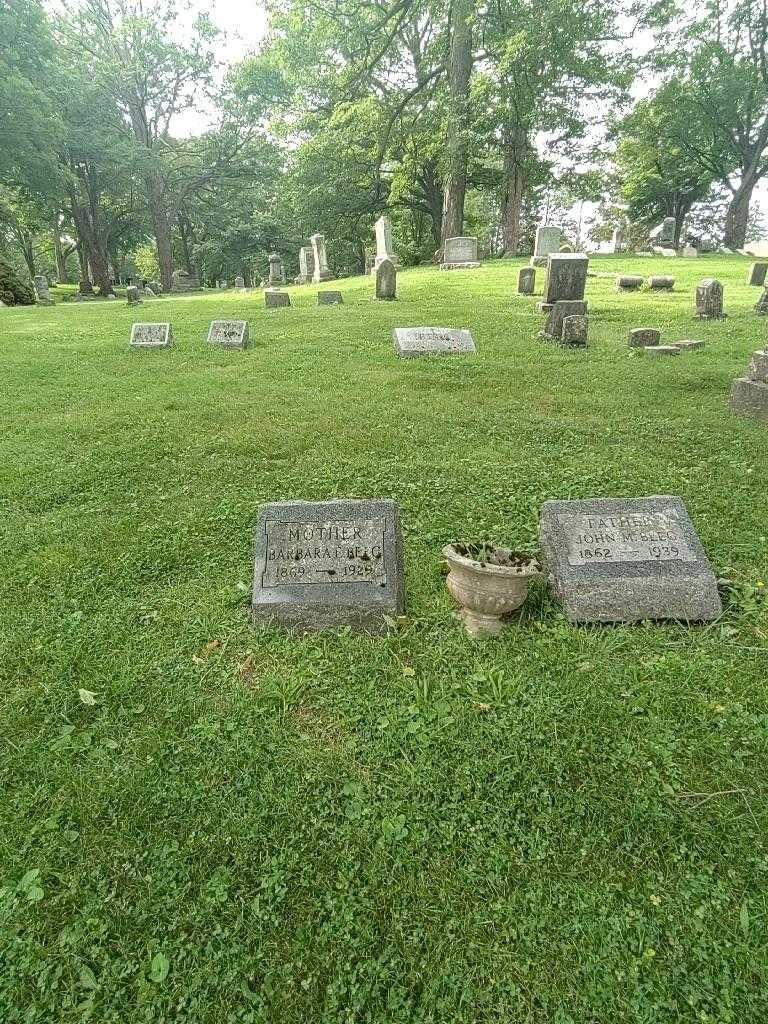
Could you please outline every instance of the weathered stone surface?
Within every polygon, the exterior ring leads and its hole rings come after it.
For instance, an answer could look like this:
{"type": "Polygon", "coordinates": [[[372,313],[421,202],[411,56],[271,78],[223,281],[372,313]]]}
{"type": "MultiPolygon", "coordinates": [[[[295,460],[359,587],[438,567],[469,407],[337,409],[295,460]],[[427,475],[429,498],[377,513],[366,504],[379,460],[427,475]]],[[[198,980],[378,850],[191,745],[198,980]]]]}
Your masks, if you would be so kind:
{"type": "Polygon", "coordinates": [[[632,328],[629,333],[629,341],[628,343],[631,348],[656,346],[660,343],[661,333],[659,330],[650,328],[632,328]]]}
{"type": "Polygon", "coordinates": [[[313,256],[314,266],[312,279],[314,283],[320,283],[324,281],[333,279],[333,275],[328,267],[326,250],[325,237],[318,233],[311,236],[310,240],[313,248],[313,256]]]}
{"type": "Polygon", "coordinates": [[[173,338],[171,324],[167,322],[158,322],[156,323],[133,323],[130,340],[130,347],[146,347],[155,348],[172,346],[173,338]]]}
{"type": "Polygon", "coordinates": [[[554,593],[563,604],[569,621],[576,623],[673,619],[687,621],[708,621],[718,617],[722,610],[714,574],[681,498],[670,494],[632,499],[590,499],[578,501],[548,501],[541,507],[540,540],[545,570],[554,593]]]}
{"type": "Polygon", "coordinates": [[[523,295],[530,295],[534,294],[536,270],[532,267],[523,267],[519,270],[518,277],[517,293],[523,295]]]}
{"type": "Polygon", "coordinates": [[[138,304],[140,302],[139,289],[137,285],[129,285],[126,290],[127,304],[130,305],[138,304]]]}
{"type": "Polygon", "coordinates": [[[243,276],[237,275],[234,280],[234,286],[236,289],[243,290],[245,289],[245,281],[243,276]]]}
{"type": "Polygon", "coordinates": [[[635,291],[640,289],[644,282],[644,277],[636,275],[618,275],[616,281],[617,291],[635,291]]]}
{"type": "Polygon", "coordinates": [[[729,404],[730,409],[738,414],[745,415],[764,423],[768,423],[768,383],[757,381],[745,377],[736,379],[732,382],[729,404]]]}
{"type": "Polygon", "coordinates": [[[708,278],[702,280],[696,288],[696,315],[702,319],[722,319],[725,315],[723,311],[723,285],[719,280],[708,278]]]}
{"type": "Polygon", "coordinates": [[[758,315],[768,315],[768,288],[764,288],[764,289],[754,308],[754,312],[758,315]]]}
{"type": "Polygon", "coordinates": [[[616,227],[613,232],[611,242],[611,248],[613,253],[616,254],[623,252],[626,244],[626,230],[622,227],[616,227]]]}
{"type": "Polygon", "coordinates": [[[265,302],[265,308],[271,309],[291,306],[291,302],[290,295],[286,292],[274,290],[265,290],[264,294],[265,302]]]}
{"type": "Polygon", "coordinates": [[[33,284],[37,299],[38,305],[45,306],[50,306],[54,305],[54,301],[50,293],[48,281],[44,275],[36,275],[33,279],[33,284]]]}
{"type": "Polygon", "coordinates": [[[186,291],[200,288],[200,283],[198,278],[183,270],[175,270],[172,275],[172,287],[174,291],[186,291]]]}
{"type": "Polygon", "coordinates": [[[768,384],[768,350],[760,350],[754,352],[749,366],[748,377],[753,380],[768,384]]]}
{"type": "Polygon", "coordinates": [[[656,275],[650,277],[648,281],[649,287],[652,290],[660,290],[671,291],[674,289],[675,281],[675,277],[664,275],[656,275]]]}
{"type": "Polygon", "coordinates": [[[698,258],[698,248],[691,246],[684,246],[681,252],[681,255],[686,258],[698,258]]]}
{"type": "Polygon", "coordinates": [[[658,345],[654,346],[645,346],[649,356],[669,356],[680,355],[681,351],[680,347],[676,345],[658,345]]]}
{"type": "Polygon", "coordinates": [[[375,271],[375,293],[377,299],[388,300],[392,300],[396,299],[397,279],[397,273],[395,265],[392,261],[387,259],[381,261],[375,271]]]}
{"type": "Polygon", "coordinates": [[[469,354],[477,352],[470,330],[441,327],[406,327],[408,328],[394,328],[393,335],[396,354],[402,357],[414,357],[432,355],[469,354]]]}
{"type": "Polygon", "coordinates": [[[584,296],[589,259],[585,254],[553,253],[548,258],[547,268],[544,286],[543,303],[554,303],[561,300],[582,300],[584,296]]]}
{"type": "Polygon", "coordinates": [[[299,274],[296,280],[296,284],[306,284],[312,281],[314,273],[314,251],[312,246],[305,246],[300,248],[299,253],[299,274]]]}
{"type": "Polygon", "coordinates": [[[254,622],[310,631],[347,626],[360,631],[383,632],[388,628],[385,618],[403,614],[405,607],[403,552],[398,506],[391,500],[342,500],[313,502],[289,501],[266,504],[260,509],[255,544],[252,614],[254,622]]]}
{"type": "Polygon", "coordinates": [[[659,247],[668,247],[674,245],[676,225],[675,217],[666,217],[660,225],[651,230],[649,237],[652,241],[656,242],[659,247]]]}
{"type": "Polygon", "coordinates": [[[571,314],[564,317],[562,321],[561,338],[564,346],[575,347],[587,347],[588,341],[588,317],[583,314],[571,314]]]}
{"type": "Polygon", "coordinates": [[[533,258],[538,259],[548,257],[551,253],[559,251],[562,240],[562,232],[561,228],[555,225],[539,225],[536,230],[534,248],[533,258]]]}
{"type": "Polygon", "coordinates": [[[375,227],[376,247],[375,268],[385,259],[389,259],[396,264],[392,238],[392,228],[390,219],[383,215],[376,222],[375,227]]]}
{"type": "Polygon", "coordinates": [[[443,257],[440,269],[446,270],[455,269],[472,269],[480,266],[478,259],[478,242],[477,238],[465,236],[458,236],[446,239],[443,249],[443,257]]]}
{"type": "Polygon", "coordinates": [[[747,276],[747,284],[755,286],[765,286],[766,274],[768,271],[768,263],[760,262],[751,263],[747,276]]]}
{"type": "Polygon", "coordinates": [[[277,287],[283,285],[285,281],[284,271],[281,257],[277,252],[269,255],[268,259],[269,263],[269,270],[268,283],[269,287],[277,287]]]}
{"type": "Polygon", "coordinates": [[[317,306],[328,305],[336,305],[343,304],[343,294],[339,291],[321,291],[317,293],[317,306]]]}
{"type": "Polygon", "coordinates": [[[241,320],[213,320],[210,325],[207,341],[212,344],[216,344],[224,347],[239,348],[247,348],[249,341],[249,325],[247,321],[241,320]]]}
{"type": "Polygon", "coordinates": [[[684,339],[673,343],[675,347],[682,351],[691,350],[695,350],[703,348],[705,344],[704,340],[692,339],[684,339]]]}
{"type": "Polygon", "coordinates": [[[564,318],[573,315],[585,316],[587,312],[587,303],[582,300],[561,300],[554,303],[548,313],[543,333],[550,338],[560,339],[562,335],[562,326],[564,318]]]}

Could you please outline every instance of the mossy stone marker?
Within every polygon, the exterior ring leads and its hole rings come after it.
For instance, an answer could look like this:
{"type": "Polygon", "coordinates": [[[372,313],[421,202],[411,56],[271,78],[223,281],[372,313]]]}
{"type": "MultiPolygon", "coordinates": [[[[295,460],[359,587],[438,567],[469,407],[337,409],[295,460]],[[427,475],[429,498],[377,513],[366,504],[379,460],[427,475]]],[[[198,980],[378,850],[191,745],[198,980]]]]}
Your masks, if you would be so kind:
{"type": "Polygon", "coordinates": [[[398,507],[394,501],[383,499],[368,500],[344,499],[318,502],[288,501],[271,503],[261,506],[256,533],[252,613],[253,621],[307,631],[346,626],[365,632],[384,632],[388,627],[385,618],[404,613],[403,549],[398,507]]]}
{"type": "Polygon", "coordinates": [[[569,621],[579,623],[670,619],[688,621],[708,621],[718,617],[722,610],[714,574],[680,496],[665,495],[628,499],[548,500],[541,508],[540,539],[545,570],[556,596],[562,601],[569,621]]]}

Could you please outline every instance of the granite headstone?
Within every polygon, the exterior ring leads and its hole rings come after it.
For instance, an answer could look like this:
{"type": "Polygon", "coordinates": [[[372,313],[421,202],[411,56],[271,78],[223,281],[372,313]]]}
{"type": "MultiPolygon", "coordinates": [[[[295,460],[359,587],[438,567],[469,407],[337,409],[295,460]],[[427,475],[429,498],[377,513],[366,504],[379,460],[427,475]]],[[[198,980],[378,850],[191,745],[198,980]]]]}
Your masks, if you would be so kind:
{"type": "Polygon", "coordinates": [[[130,347],[144,347],[155,348],[172,346],[173,336],[171,324],[167,322],[150,323],[146,322],[132,324],[130,340],[130,347]]]}
{"type": "Polygon", "coordinates": [[[441,327],[407,327],[393,329],[395,350],[398,356],[407,358],[434,355],[450,355],[471,354],[477,352],[470,330],[441,327]]]}
{"type": "Polygon", "coordinates": [[[213,320],[210,325],[207,341],[212,344],[216,344],[224,347],[239,348],[247,348],[249,341],[249,325],[247,321],[241,320],[213,320]]]}

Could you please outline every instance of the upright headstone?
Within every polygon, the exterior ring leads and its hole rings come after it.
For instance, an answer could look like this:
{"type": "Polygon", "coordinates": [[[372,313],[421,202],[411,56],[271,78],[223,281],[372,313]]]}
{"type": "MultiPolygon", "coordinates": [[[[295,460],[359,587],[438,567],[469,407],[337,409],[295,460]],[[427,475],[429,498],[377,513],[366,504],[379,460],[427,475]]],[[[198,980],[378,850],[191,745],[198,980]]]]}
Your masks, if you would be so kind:
{"type": "Polygon", "coordinates": [[[587,303],[583,300],[559,300],[553,303],[547,314],[543,335],[549,339],[562,340],[562,326],[565,318],[571,316],[587,316],[587,303]]]}
{"type": "Polygon", "coordinates": [[[234,278],[234,287],[241,291],[245,289],[245,281],[243,276],[239,275],[234,278]]]}
{"type": "Polygon", "coordinates": [[[729,403],[730,409],[737,413],[751,417],[763,423],[768,423],[768,348],[754,353],[749,367],[745,376],[735,379],[732,384],[729,403]]]}
{"type": "Polygon", "coordinates": [[[138,304],[140,302],[139,289],[137,285],[129,285],[126,290],[127,304],[132,305],[138,304]]]}
{"type": "Polygon", "coordinates": [[[396,264],[392,239],[392,231],[391,222],[388,217],[383,215],[377,220],[375,225],[376,247],[376,255],[374,267],[377,268],[383,260],[387,259],[396,264]]]}
{"type": "Polygon", "coordinates": [[[676,222],[674,217],[666,217],[661,224],[651,230],[649,237],[654,242],[660,247],[669,247],[674,245],[676,226],[676,222]]]}
{"type": "Polygon", "coordinates": [[[571,314],[563,317],[561,332],[561,340],[563,345],[567,347],[587,347],[588,341],[588,317],[584,314],[571,314]]]}
{"type": "Polygon", "coordinates": [[[394,328],[393,335],[396,355],[406,358],[435,355],[473,354],[477,351],[470,330],[439,327],[412,327],[408,328],[394,328]]]}
{"type": "Polygon", "coordinates": [[[466,236],[457,236],[445,240],[441,265],[441,270],[464,269],[472,269],[481,266],[478,257],[478,238],[466,236]]]}
{"type": "Polygon", "coordinates": [[[633,499],[593,499],[570,501],[548,501],[542,507],[540,521],[540,541],[545,569],[556,597],[563,602],[568,619],[575,623],[671,619],[687,621],[708,621],[718,617],[722,610],[715,576],[681,498],[671,494],[633,499]]]}
{"type": "Polygon", "coordinates": [[[658,346],[660,342],[661,336],[660,330],[651,328],[634,328],[629,330],[629,339],[628,344],[630,348],[642,348],[654,346],[658,346]]]}
{"type": "Polygon", "coordinates": [[[285,283],[282,260],[279,254],[274,253],[269,255],[268,259],[269,263],[269,280],[268,278],[269,287],[277,287],[281,286],[285,283]]]}
{"type": "Polygon", "coordinates": [[[536,271],[534,267],[521,267],[518,273],[518,278],[517,293],[523,295],[533,295],[535,288],[535,281],[536,271]]]}
{"type": "Polygon", "coordinates": [[[765,286],[766,278],[766,272],[768,272],[768,263],[752,263],[749,269],[747,277],[747,284],[755,286],[765,286]]]}
{"type": "Polygon", "coordinates": [[[265,290],[264,295],[266,309],[271,309],[291,306],[291,301],[289,293],[276,290],[265,290]]]}
{"type": "Polygon", "coordinates": [[[201,286],[198,278],[184,270],[174,270],[172,276],[172,287],[174,291],[187,291],[197,289],[201,286]]]}
{"type": "Polygon", "coordinates": [[[624,227],[618,227],[614,229],[612,237],[611,245],[613,253],[617,254],[623,252],[625,247],[625,239],[626,233],[624,227]]]}
{"type": "Polygon", "coordinates": [[[768,315],[768,287],[764,287],[764,289],[754,308],[756,314],[761,316],[768,315]]]}
{"type": "Polygon", "coordinates": [[[371,274],[373,270],[375,262],[375,251],[370,249],[365,249],[365,267],[364,272],[366,276],[371,274]]]}
{"type": "Polygon", "coordinates": [[[215,320],[210,323],[209,331],[207,339],[208,343],[230,348],[247,348],[249,341],[249,325],[247,321],[241,320],[215,320]]]}
{"type": "Polygon", "coordinates": [[[314,234],[311,238],[313,249],[314,264],[313,277],[314,283],[319,283],[333,278],[327,262],[325,239],[322,234],[314,234]]]}
{"type": "Polygon", "coordinates": [[[309,283],[313,280],[314,268],[314,252],[312,246],[302,246],[299,251],[299,274],[296,280],[297,284],[305,284],[309,283]]]}
{"type": "Polygon", "coordinates": [[[170,347],[173,342],[171,323],[159,323],[133,323],[130,340],[130,347],[147,347],[151,348],[170,347]]]}
{"type": "Polygon", "coordinates": [[[696,288],[696,315],[701,319],[721,319],[725,317],[723,310],[723,285],[719,280],[708,278],[702,280],[696,288]]]}
{"type": "Polygon", "coordinates": [[[693,246],[684,246],[681,252],[681,255],[686,258],[698,258],[698,249],[693,246]]]}
{"type": "Polygon", "coordinates": [[[562,243],[562,229],[554,225],[542,225],[537,226],[535,237],[534,252],[531,262],[532,266],[546,266],[547,259],[551,253],[558,252],[562,243]]]}
{"type": "Polygon", "coordinates": [[[383,260],[375,270],[376,294],[376,299],[391,300],[396,299],[396,291],[397,273],[396,268],[393,262],[389,260],[383,260]]]}
{"type": "Polygon", "coordinates": [[[50,293],[48,281],[44,275],[36,275],[33,280],[34,287],[37,298],[37,303],[42,306],[51,306],[55,304],[50,293]]]}
{"type": "Polygon", "coordinates": [[[543,311],[547,311],[551,305],[560,300],[583,300],[585,289],[589,259],[585,254],[553,253],[548,258],[543,297],[541,307],[543,311]]]}
{"type": "Polygon", "coordinates": [[[286,501],[267,504],[260,508],[255,543],[252,613],[254,622],[308,631],[347,626],[359,631],[386,632],[388,620],[405,612],[403,549],[398,506],[391,500],[343,500],[314,502],[286,501]]]}

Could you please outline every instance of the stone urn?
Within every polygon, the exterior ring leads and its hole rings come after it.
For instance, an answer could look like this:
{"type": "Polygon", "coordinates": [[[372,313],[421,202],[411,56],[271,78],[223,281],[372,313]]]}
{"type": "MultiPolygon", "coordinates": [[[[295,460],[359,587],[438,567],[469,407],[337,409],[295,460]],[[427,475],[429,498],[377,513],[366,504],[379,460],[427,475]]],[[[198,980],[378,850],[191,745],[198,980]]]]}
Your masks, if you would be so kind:
{"type": "Polygon", "coordinates": [[[530,579],[541,574],[540,564],[535,556],[485,544],[455,544],[446,545],[442,552],[449,566],[449,573],[446,580],[448,589],[460,606],[459,613],[469,634],[473,636],[498,636],[507,625],[507,618],[523,604],[527,596],[530,579]]]}

